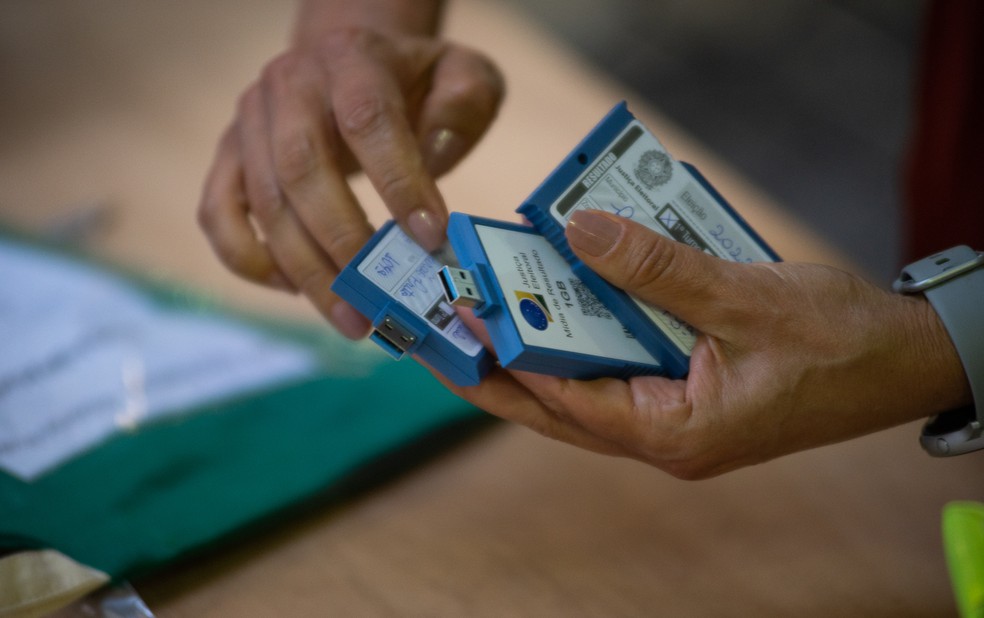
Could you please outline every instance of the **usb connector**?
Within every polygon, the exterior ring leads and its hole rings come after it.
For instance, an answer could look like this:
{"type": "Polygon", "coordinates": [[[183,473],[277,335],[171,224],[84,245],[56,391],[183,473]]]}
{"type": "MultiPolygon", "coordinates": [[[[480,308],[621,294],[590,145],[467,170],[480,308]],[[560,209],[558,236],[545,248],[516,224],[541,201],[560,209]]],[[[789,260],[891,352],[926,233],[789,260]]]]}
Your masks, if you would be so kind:
{"type": "Polygon", "coordinates": [[[386,315],[380,324],[370,335],[370,339],[374,341],[396,360],[400,360],[413,346],[418,338],[398,323],[391,316],[386,315]]]}
{"type": "Polygon", "coordinates": [[[445,266],[439,271],[439,275],[447,301],[454,306],[461,306],[474,308],[483,304],[484,300],[470,272],[464,269],[449,266],[445,266]]]}

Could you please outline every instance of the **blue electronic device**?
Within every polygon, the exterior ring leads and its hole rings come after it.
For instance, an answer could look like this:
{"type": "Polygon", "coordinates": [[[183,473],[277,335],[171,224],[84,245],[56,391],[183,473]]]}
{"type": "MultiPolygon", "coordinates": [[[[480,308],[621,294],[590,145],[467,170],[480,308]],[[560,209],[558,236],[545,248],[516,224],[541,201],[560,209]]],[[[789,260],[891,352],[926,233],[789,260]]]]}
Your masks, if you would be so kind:
{"type": "Polygon", "coordinates": [[[665,310],[646,304],[604,280],[578,259],[568,245],[564,230],[571,215],[579,209],[605,210],[637,221],[664,235],[721,258],[741,262],[775,262],[780,258],[693,166],[674,159],[654,135],[636,119],[623,101],[615,107],[561,163],[518,209],[572,266],[574,274],[590,288],[661,364],[666,375],[675,378],[685,376],[689,369],[689,357],[697,337],[694,329],[665,310]]]}
{"type": "Polygon", "coordinates": [[[405,234],[392,220],[382,226],[353,260],[344,268],[332,285],[332,290],[372,321],[374,330],[370,337],[394,358],[399,360],[406,354],[415,354],[459,386],[475,386],[493,365],[492,357],[461,320],[445,299],[438,274],[439,269],[450,260],[448,255],[430,255],[405,234]]]}
{"type": "Polygon", "coordinates": [[[439,271],[447,298],[452,304],[472,307],[478,317],[483,319],[500,364],[506,368],[579,379],[606,377],[627,378],[640,375],[654,375],[662,373],[659,363],[648,353],[607,308],[574,274],[570,266],[540,233],[528,226],[452,213],[449,220],[448,236],[460,267],[447,266],[439,271]]]}

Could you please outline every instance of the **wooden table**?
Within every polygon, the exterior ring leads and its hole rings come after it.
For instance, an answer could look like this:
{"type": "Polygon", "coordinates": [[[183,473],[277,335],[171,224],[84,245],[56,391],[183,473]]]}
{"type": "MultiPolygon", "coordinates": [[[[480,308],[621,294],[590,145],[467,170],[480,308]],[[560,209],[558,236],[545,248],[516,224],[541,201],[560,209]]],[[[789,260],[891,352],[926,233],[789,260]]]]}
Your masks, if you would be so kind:
{"type": "MultiPolygon", "coordinates": [[[[983,454],[936,461],[921,453],[915,424],[696,483],[678,481],[639,463],[588,454],[505,423],[393,483],[342,507],[315,511],[263,536],[136,585],[158,616],[329,615],[670,615],[674,616],[865,615],[948,615],[954,612],[939,536],[939,509],[951,499],[979,499],[984,492],[983,454]]],[[[283,316],[317,320],[303,301],[243,284],[220,268],[194,224],[194,207],[217,136],[230,116],[236,95],[285,41],[292,7],[275,0],[192,2],[113,1],[79,4],[62,0],[0,7],[0,42],[5,58],[0,74],[0,210],[3,220],[40,233],[94,203],[112,204],[114,217],[105,231],[93,236],[89,249],[105,258],[209,290],[230,303],[283,316]]],[[[504,218],[612,104],[624,98],[679,158],[694,162],[786,259],[819,261],[851,268],[840,256],[657,112],[630,92],[600,76],[514,11],[491,1],[465,0],[451,7],[449,35],[486,51],[498,61],[508,78],[509,92],[500,120],[481,147],[441,185],[450,208],[504,218]]],[[[386,214],[361,181],[357,189],[378,224],[386,214]]]]}

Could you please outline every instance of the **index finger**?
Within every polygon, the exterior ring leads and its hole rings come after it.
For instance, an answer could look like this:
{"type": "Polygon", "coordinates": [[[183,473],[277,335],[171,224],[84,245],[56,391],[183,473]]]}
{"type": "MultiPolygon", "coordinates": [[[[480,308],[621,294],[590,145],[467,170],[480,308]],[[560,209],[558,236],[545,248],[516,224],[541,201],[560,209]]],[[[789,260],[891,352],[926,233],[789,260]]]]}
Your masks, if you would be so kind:
{"type": "Polygon", "coordinates": [[[405,100],[397,82],[368,57],[360,56],[350,60],[344,68],[333,75],[332,108],[340,134],[390,211],[403,228],[428,251],[436,250],[444,243],[447,220],[447,210],[435,182],[426,169],[417,139],[412,129],[405,100]]]}

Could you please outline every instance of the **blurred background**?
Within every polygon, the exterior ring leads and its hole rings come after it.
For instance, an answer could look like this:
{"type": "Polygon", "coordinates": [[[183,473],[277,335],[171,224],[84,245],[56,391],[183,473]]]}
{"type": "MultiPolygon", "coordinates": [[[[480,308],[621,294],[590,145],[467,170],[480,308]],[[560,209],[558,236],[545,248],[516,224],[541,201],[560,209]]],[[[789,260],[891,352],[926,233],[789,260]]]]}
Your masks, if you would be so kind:
{"type": "Polygon", "coordinates": [[[589,60],[637,92],[849,256],[879,282],[891,281],[900,267],[899,218],[900,171],[908,135],[913,77],[920,36],[921,0],[751,0],[733,3],[721,0],[607,0],[507,0],[523,9],[589,60]]]}
{"type": "MultiPolygon", "coordinates": [[[[919,0],[753,0],[737,3],[714,0],[606,0],[503,0],[572,47],[578,58],[621,82],[745,176],[881,283],[892,280],[899,264],[899,171],[908,130],[912,80],[923,2],[919,0]]],[[[210,144],[230,115],[237,90],[217,88],[216,84],[247,85],[261,65],[286,42],[290,14],[277,2],[152,3],[93,0],[83,4],[14,0],[0,4],[0,184],[0,212],[15,202],[17,211],[54,217],[50,205],[30,204],[37,192],[24,185],[20,166],[57,165],[68,191],[61,193],[48,186],[44,194],[77,206],[114,198],[86,188],[93,170],[63,163],[86,157],[80,146],[92,133],[142,131],[132,110],[153,108],[210,144]],[[211,40],[209,53],[201,53],[200,40],[211,40]]],[[[212,147],[189,144],[187,161],[168,164],[193,165],[204,174],[212,147]]],[[[197,187],[172,187],[184,203],[195,203],[197,187]]],[[[145,149],[129,152],[125,140],[111,157],[150,157],[145,149]]],[[[159,135],[165,142],[178,133],[159,135]]]]}
{"type": "MultiPolygon", "coordinates": [[[[844,607],[871,609],[860,614],[925,616],[951,613],[947,576],[937,536],[941,504],[980,487],[978,460],[962,458],[926,463],[911,426],[804,453],[697,485],[679,483],[628,461],[595,457],[512,427],[392,493],[360,503],[253,548],[218,560],[221,576],[196,570],[141,592],[158,606],[173,602],[173,615],[249,615],[259,602],[317,604],[326,597],[356,615],[377,588],[399,600],[446,601],[449,581],[481,598],[534,609],[565,600],[594,599],[592,607],[652,609],[654,596],[685,614],[698,601],[724,615],[845,615],[844,607]],[[276,587],[295,573],[307,588],[276,587]],[[224,597],[221,582],[239,583],[224,597]],[[604,499],[583,502],[594,491],[604,499]]],[[[505,218],[621,95],[675,153],[695,163],[784,256],[859,268],[886,287],[899,261],[899,170],[905,149],[923,2],[916,0],[646,0],[451,0],[450,35],[480,48],[504,66],[510,90],[498,123],[479,150],[440,185],[451,208],[505,218]]],[[[0,5],[0,225],[10,225],[71,244],[128,269],[180,282],[238,306],[323,323],[306,301],[239,281],[219,264],[195,224],[195,207],[219,135],[232,116],[237,96],[288,40],[294,4],[278,0],[5,0],[0,5]]],[[[357,182],[356,191],[377,223],[387,215],[357,182]]]]}

